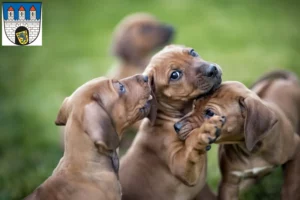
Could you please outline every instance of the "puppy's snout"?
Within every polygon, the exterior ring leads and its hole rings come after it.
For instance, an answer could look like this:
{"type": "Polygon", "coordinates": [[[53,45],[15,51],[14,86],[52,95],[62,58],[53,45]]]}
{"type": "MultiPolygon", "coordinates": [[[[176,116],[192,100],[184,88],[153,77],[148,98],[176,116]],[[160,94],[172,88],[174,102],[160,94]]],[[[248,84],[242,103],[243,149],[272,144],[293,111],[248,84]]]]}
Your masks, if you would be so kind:
{"type": "Polygon", "coordinates": [[[225,116],[221,116],[221,121],[223,126],[224,125],[226,121],[226,117],[225,116]]]}
{"type": "Polygon", "coordinates": [[[183,123],[178,122],[174,124],[174,128],[177,134],[178,133],[179,133],[183,125],[181,124],[183,123]]]}
{"type": "Polygon", "coordinates": [[[206,72],[206,76],[214,78],[212,77],[216,77],[218,73],[219,73],[218,68],[216,64],[212,64],[207,68],[206,72]]]}
{"type": "Polygon", "coordinates": [[[148,76],[144,75],[137,75],[136,78],[138,82],[142,84],[147,83],[148,83],[148,76]]]}
{"type": "Polygon", "coordinates": [[[161,28],[162,26],[163,35],[164,40],[169,41],[171,40],[174,34],[175,30],[173,26],[169,25],[162,25],[161,28]]]}
{"type": "Polygon", "coordinates": [[[169,34],[173,34],[174,30],[174,27],[170,25],[165,25],[164,27],[167,32],[169,32],[169,34]]]}
{"type": "Polygon", "coordinates": [[[143,80],[144,82],[148,82],[148,76],[144,75],[143,76],[143,80]]]}

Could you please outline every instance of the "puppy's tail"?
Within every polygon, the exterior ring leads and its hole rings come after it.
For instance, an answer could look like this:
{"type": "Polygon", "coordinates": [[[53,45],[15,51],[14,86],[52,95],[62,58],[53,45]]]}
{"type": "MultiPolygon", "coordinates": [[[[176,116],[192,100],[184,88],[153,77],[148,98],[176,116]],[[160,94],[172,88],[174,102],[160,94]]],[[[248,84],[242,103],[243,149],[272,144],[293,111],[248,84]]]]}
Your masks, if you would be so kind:
{"type": "Polygon", "coordinates": [[[299,84],[299,80],[297,76],[292,72],[285,70],[277,70],[270,72],[266,74],[257,80],[250,88],[252,89],[258,84],[264,81],[266,81],[271,82],[275,80],[282,79],[289,81],[291,81],[297,84],[299,84]]]}

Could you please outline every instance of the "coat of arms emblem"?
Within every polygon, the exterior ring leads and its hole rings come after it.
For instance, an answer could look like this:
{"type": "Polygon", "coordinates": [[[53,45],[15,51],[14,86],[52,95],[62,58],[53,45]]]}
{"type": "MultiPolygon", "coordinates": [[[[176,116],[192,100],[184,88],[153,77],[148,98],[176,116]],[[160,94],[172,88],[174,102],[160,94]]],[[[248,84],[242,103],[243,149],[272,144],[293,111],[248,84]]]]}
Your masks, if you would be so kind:
{"type": "Polygon", "coordinates": [[[16,3],[14,2],[8,3],[10,2],[6,2],[2,4],[2,45],[4,46],[25,45],[42,46],[42,32],[41,28],[42,22],[41,24],[42,16],[42,3],[38,2],[29,3],[29,2],[16,3]]]}

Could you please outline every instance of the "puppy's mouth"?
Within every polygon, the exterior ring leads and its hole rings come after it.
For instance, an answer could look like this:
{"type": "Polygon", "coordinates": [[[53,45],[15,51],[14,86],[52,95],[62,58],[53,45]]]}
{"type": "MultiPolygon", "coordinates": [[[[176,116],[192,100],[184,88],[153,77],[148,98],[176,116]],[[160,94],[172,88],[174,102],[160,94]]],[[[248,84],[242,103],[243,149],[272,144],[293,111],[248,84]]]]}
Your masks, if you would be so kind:
{"type": "Polygon", "coordinates": [[[207,92],[198,96],[196,99],[198,99],[204,97],[209,96],[215,92],[220,86],[222,82],[222,78],[221,77],[217,77],[217,80],[207,92]]]}
{"type": "Polygon", "coordinates": [[[151,102],[153,98],[152,95],[149,95],[149,96],[145,104],[141,109],[140,107],[140,112],[141,112],[143,117],[145,117],[149,114],[151,107],[151,102]]]}

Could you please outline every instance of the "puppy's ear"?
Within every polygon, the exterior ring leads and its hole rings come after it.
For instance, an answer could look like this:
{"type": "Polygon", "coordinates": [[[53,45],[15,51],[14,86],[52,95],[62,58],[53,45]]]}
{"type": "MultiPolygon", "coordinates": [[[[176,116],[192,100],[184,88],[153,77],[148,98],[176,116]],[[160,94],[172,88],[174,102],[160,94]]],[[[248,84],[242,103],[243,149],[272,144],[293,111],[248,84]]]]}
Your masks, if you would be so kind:
{"type": "Polygon", "coordinates": [[[157,113],[157,102],[155,94],[156,87],[155,86],[154,76],[152,72],[149,76],[148,74],[149,80],[149,81],[151,88],[151,94],[153,98],[151,103],[151,107],[149,115],[147,117],[150,121],[152,126],[153,126],[156,119],[157,113]]]}
{"type": "Polygon", "coordinates": [[[245,114],[244,130],[246,147],[250,151],[252,151],[258,142],[266,136],[278,121],[274,112],[260,101],[251,97],[244,98],[246,99],[241,98],[239,101],[242,107],[246,113],[245,114]]]}
{"type": "Polygon", "coordinates": [[[86,132],[90,137],[94,144],[99,147],[99,151],[101,148],[105,149],[109,149],[111,150],[116,148],[119,144],[119,140],[118,135],[114,127],[114,124],[108,112],[107,112],[99,99],[99,95],[94,93],[93,97],[96,101],[85,106],[84,122],[83,122],[86,132]]]}
{"type": "Polygon", "coordinates": [[[60,108],[59,112],[55,121],[55,124],[58,126],[62,126],[66,125],[69,113],[68,108],[69,110],[68,105],[68,101],[69,97],[65,98],[63,102],[61,107],[60,108]]]}

